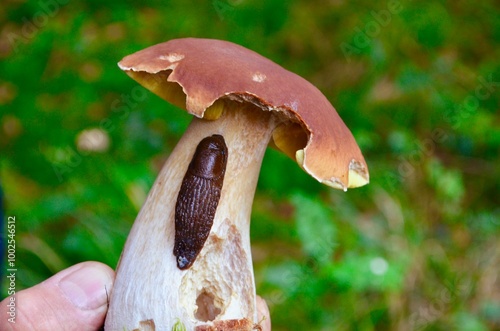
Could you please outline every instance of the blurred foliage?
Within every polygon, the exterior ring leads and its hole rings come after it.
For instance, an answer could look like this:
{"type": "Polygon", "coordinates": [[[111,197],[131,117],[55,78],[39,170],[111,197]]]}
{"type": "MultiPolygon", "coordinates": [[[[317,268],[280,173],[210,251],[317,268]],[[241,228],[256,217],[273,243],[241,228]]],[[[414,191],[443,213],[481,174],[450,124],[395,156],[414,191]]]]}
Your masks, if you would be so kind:
{"type": "Polygon", "coordinates": [[[34,285],[67,266],[86,260],[98,260],[115,267],[130,227],[161,166],[191,118],[142,89],[115,66],[123,56],[162,41],[187,36],[225,39],[251,48],[312,82],[329,98],[355,136],[370,167],[371,185],[344,193],[321,186],[282,155],[270,149],[265,158],[256,196],[251,228],[257,287],[271,308],[273,330],[500,330],[500,241],[500,166],[500,9],[498,1],[399,1],[377,2],[246,0],[182,1],[74,1],[52,0],[32,1],[4,0],[0,9],[0,178],[5,197],[5,216],[17,216],[17,290],[34,285]],[[78,138],[86,129],[103,129],[102,151],[89,151],[78,145],[78,138]]]}

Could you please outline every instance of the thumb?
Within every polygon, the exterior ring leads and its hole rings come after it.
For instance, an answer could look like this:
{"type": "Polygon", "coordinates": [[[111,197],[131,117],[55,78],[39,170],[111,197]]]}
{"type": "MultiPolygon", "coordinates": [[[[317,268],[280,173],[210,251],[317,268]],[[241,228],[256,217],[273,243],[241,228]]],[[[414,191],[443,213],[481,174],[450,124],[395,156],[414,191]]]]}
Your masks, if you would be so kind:
{"type": "Polygon", "coordinates": [[[0,330],[89,330],[98,330],[103,324],[107,308],[107,295],[110,291],[114,280],[114,271],[109,267],[99,262],[83,262],[62,271],[43,282],[31,288],[19,292],[14,295],[3,300],[1,304],[0,312],[3,317],[0,321],[0,330]]]}

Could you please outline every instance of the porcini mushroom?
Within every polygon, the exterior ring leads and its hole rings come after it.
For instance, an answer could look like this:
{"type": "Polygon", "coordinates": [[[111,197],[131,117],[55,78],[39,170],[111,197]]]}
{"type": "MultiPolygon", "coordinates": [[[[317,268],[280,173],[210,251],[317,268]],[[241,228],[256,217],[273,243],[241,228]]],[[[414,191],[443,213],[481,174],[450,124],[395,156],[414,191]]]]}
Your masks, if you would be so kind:
{"type": "Polygon", "coordinates": [[[239,325],[237,330],[251,330],[257,321],[256,298],[250,246],[249,227],[252,203],[264,152],[269,143],[297,161],[300,167],[317,180],[334,188],[345,190],[367,184],[369,179],[366,163],[351,133],[325,96],[309,82],[256,53],[233,43],[217,40],[188,38],[173,40],[150,47],[126,57],[118,64],[128,75],[159,96],[194,115],[193,120],[166,162],[151,190],[133,226],[120,259],[105,326],[105,330],[172,330],[175,325],[184,325],[187,330],[233,330],[228,324],[239,325]],[[179,205],[186,202],[192,215],[184,220],[179,220],[179,205]],[[223,167],[223,180],[218,193],[206,193],[213,189],[211,180],[220,176],[223,167]],[[186,226],[190,230],[180,231],[178,226],[186,226]],[[222,142],[228,150],[223,151],[222,142]]]}

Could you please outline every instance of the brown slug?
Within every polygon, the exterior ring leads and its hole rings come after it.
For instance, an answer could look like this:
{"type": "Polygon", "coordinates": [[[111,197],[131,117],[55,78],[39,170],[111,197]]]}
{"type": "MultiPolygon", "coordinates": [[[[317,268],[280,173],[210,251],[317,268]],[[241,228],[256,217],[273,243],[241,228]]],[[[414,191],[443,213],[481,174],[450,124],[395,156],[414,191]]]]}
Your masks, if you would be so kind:
{"type": "Polygon", "coordinates": [[[220,198],[227,163],[228,151],[223,137],[217,134],[203,139],[198,145],[184,177],[176,202],[175,213],[175,240],[173,253],[177,258],[177,265],[179,269],[184,270],[191,267],[209,235],[220,198]]]}

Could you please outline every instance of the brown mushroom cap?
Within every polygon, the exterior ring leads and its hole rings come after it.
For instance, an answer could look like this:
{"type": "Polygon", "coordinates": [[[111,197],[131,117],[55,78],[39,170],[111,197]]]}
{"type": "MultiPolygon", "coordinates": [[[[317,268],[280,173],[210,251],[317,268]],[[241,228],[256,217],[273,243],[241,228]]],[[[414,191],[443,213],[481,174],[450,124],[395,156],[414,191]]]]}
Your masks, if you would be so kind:
{"type": "Polygon", "coordinates": [[[273,135],[275,145],[297,161],[304,170],[319,181],[333,187],[345,190],[349,187],[358,187],[368,183],[369,177],[366,163],[353,136],[326,97],[312,84],[268,59],[244,47],[225,41],[206,39],[186,38],[173,40],[152,46],[128,56],[118,63],[119,67],[141,84],[164,99],[181,107],[197,117],[207,117],[207,109],[219,99],[224,97],[235,100],[251,102],[264,110],[276,112],[283,120],[283,126],[278,126],[273,135]]]}

